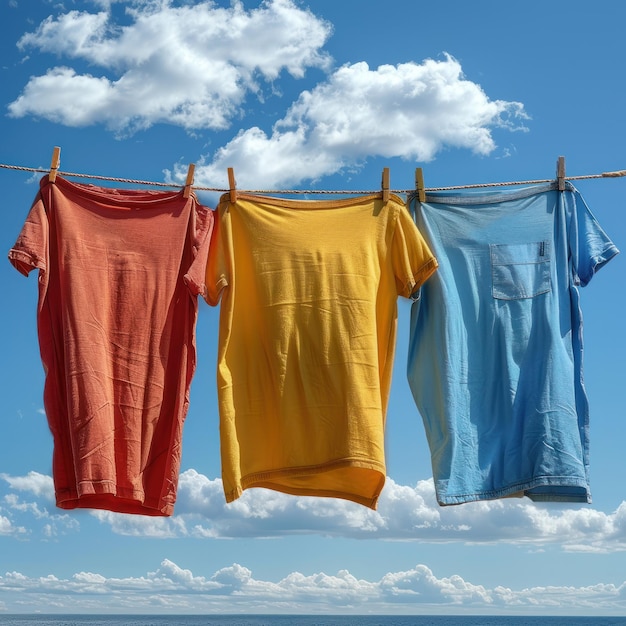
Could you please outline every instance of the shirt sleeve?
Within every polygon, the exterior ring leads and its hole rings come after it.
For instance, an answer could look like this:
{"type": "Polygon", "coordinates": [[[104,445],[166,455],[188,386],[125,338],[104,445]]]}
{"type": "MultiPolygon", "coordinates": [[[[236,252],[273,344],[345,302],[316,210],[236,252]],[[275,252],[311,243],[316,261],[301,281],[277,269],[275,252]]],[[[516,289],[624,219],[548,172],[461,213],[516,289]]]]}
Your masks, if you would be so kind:
{"type": "Polygon", "coordinates": [[[48,218],[41,193],[38,193],[28,215],[20,233],[13,247],[9,250],[8,257],[12,265],[21,273],[26,276],[34,269],[38,269],[42,272],[47,272],[48,258],[49,227],[48,218]]]}
{"type": "Polygon", "coordinates": [[[579,193],[575,191],[563,195],[562,201],[569,203],[566,208],[569,215],[569,245],[572,264],[573,283],[582,287],[587,285],[595,273],[616,255],[620,252],[602,228],[579,193]]]}
{"type": "Polygon", "coordinates": [[[223,290],[231,283],[230,270],[230,252],[232,252],[230,218],[228,201],[222,200],[215,212],[215,217],[206,267],[206,275],[205,279],[206,289],[205,299],[209,305],[215,306],[219,303],[223,290]]]}
{"type": "Polygon", "coordinates": [[[428,278],[434,273],[438,266],[438,262],[405,207],[399,207],[392,245],[392,259],[398,294],[408,298],[416,293],[428,278]]]}
{"type": "Polygon", "coordinates": [[[206,269],[211,243],[214,220],[214,212],[208,208],[198,204],[195,204],[192,214],[193,223],[192,228],[192,240],[191,244],[192,248],[193,261],[184,277],[185,282],[191,292],[195,296],[200,295],[206,299],[207,290],[206,283],[206,269]]]}

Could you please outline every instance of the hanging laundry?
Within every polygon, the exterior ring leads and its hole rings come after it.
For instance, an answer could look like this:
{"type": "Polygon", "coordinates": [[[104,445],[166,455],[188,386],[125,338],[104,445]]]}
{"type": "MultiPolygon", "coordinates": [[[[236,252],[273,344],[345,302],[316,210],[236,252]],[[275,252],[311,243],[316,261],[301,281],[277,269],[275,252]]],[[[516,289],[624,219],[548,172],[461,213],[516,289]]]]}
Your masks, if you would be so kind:
{"type": "Polygon", "coordinates": [[[57,505],[62,509],[91,508],[148,515],[171,515],[174,507],[181,454],[182,429],[189,402],[189,390],[196,363],[195,334],[199,294],[204,293],[204,277],[214,213],[179,192],[111,189],[71,183],[58,175],[52,184],[46,176],[14,247],[9,252],[9,260],[24,275],[36,268],[39,272],[38,336],[45,373],[44,404],[53,439],[53,475],[57,505]]]}
{"type": "Polygon", "coordinates": [[[223,485],[227,502],[235,501],[246,488],[262,487],[291,494],[336,497],[374,508],[385,480],[384,425],[395,348],[398,295],[409,297],[435,270],[438,265],[401,201],[393,195],[386,204],[376,195],[329,201],[301,201],[240,194],[233,204],[226,193],[220,201],[207,272],[208,302],[215,305],[221,300],[218,360],[218,391],[223,485]]]}
{"type": "Polygon", "coordinates": [[[536,501],[590,502],[588,433],[589,407],[582,380],[582,322],[578,287],[587,285],[595,273],[618,252],[574,187],[567,183],[565,191],[558,191],[554,183],[511,191],[430,193],[423,204],[411,199],[410,209],[441,265],[437,275],[422,288],[420,298],[412,305],[407,378],[423,420],[431,452],[434,483],[439,504],[445,505],[510,496],[526,496],[536,501]]]}

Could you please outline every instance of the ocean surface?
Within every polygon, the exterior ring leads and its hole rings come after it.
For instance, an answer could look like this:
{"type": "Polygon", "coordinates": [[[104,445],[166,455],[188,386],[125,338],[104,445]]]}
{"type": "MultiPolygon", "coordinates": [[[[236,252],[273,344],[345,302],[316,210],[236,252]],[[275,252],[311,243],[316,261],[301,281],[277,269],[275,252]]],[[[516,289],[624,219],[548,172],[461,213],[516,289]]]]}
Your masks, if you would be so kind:
{"type": "Polygon", "coordinates": [[[170,625],[191,626],[381,626],[539,626],[609,626],[626,625],[626,617],[568,617],[476,616],[333,616],[289,615],[195,616],[79,615],[0,615],[0,624],[10,626],[160,626],[170,625]]]}

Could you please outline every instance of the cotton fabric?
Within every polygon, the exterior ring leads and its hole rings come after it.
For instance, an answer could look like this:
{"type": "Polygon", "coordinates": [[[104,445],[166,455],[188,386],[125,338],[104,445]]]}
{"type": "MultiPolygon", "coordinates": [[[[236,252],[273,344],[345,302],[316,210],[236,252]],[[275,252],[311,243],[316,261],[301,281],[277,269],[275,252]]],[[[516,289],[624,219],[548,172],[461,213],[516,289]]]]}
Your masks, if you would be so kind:
{"type": "Polygon", "coordinates": [[[37,268],[39,276],[39,294],[37,316],[39,344],[45,373],[44,404],[53,439],[53,475],[57,505],[62,509],[90,508],[148,515],[171,515],[174,507],[181,454],[182,429],[189,402],[189,391],[196,364],[195,329],[198,307],[197,296],[204,293],[204,275],[213,220],[212,212],[198,204],[193,194],[184,199],[182,192],[111,189],[72,183],[58,176],[53,184],[45,176],[15,246],[8,252],[11,263],[24,275],[37,268]]]}
{"type": "Polygon", "coordinates": [[[439,271],[421,290],[421,297],[412,306],[407,377],[426,429],[438,502],[445,505],[523,494],[536,501],[589,502],[589,408],[582,377],[582,319],[579,291],[618,251],[590,211],[579,192],[569,184],[564,192],[551,184],[510,191],[429,193],[423,204],[414,199],[409,204],[416,221],[441,265],[439,271]]]}
{"type": "Polygon", "coordinates": [[[398,295],[408,297],[435,271],[437,263],[402,202],[393,195],[386,204],[377,195],[330,201],[302,201],[239,194],[235,204],[226,195],[221,198],[207,273],[208,300],[212,305],[221,301],[217,380],[220,417],[222,476],[226,500],[231,503],[247,488],[262,487],[292,494],[344,498],[374,509],[385,479],[384,427],[396,339],[398,295]]]}

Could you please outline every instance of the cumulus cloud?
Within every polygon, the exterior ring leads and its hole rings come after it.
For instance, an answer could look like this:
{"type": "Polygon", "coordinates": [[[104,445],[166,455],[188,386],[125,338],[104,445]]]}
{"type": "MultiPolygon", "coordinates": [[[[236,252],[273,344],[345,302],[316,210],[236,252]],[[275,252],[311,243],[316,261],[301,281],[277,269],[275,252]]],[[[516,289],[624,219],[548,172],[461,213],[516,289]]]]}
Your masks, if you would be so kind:
{"type": "MultiPolygon", "coordinates": [[[[188,470],[181,475],[176,516],[178,528],[174,528],[174,521],[164,521],[171,533],[209,537],[245,537],[311,533],[340,537],[368,538],[430,542],[495,543],[528,544],[534,546],[556,544],[568,551],[584,551],[605,552],[626,550],[626,501],[611,514],[588,508],[573,508],[559,504],[537,504],[525,499],[507,499],[469,503],[455,507],[440,507],[436,502],[432,480],[419,481],[416,486],[400,485],[388,477],[376,511],[341,499],[295,497],[272,491],[257,489],[245,491],[242,497],[230,504],[225,503],[220,479],[212,480],[194,470],[188,470]],[[184,532],[180,524],[180,519],[184,520],[184,532]]],[[[107,518],[115,531],[125,534],[143,534],[153,527],[153,523],[128,516],[107,518]]]]}
{"type": "MultiPolygon", "coordinates": [[[[303,534],[369,539],[476,544],[504,543],[534,546],[556,545],[567,551],[601,552],[626,551],[626,501],[610,514],[584,506],[550,503],[536,504],[527,499],[507,499],[468,503],[458,506],[440,507],[436,502],[432,480],[419,481],[415,486],[400,485],[388,477],[376,511],[341,499],[290,496],[270,490],[254,489],[245,491],[241,498],[229,504],[225,502],[221,480],[210,478],[190,468],[180,475],[176,514],[169,518],[124,515],[105,511],[92,511],[91,515],[120,535],[159,538],[189,537],[206,538],[267,537],[303,534]]],[[[67,514],[53,516],[48,509],[54,503],[50,496],[51,478],[33,472],[23,477],[0,475],[12,490],[27,491],[44,502],[27,502],[11,493],[4,496],[6,524],[11,522],[9,513],[44,521],[60,532],[71,529],[73,517],[67,514]]],[[[25,519],[20,517],[20,525],[26,525],[25,519]]]]}
{"type": "MultiPolygon", "coordinates": [[[[428,161],[444,148],[464,148],[480,155],[489,155],[496,147],[492,132],[494,128],[524,130],[524,121],[528,118],[522,103],[490,99],[479,85],[465,78],[460,63],[448,54],[441,60],[428,59],[420,64],[412,62],[372,69],[363,61],[340,68],[310,91],[304,91],[281,120],[275,124],[270,135],[258,127],[244,130],[209,158],[201,159],[196,169],[196,184],[210,186],[225,185],[226,167],[233,166],[244,189],[293,185],[358,165],[373,156],[428,161]]],[[[186,170],[181,167],[174,169],[176,180],[184,181],[186,170]]]]}
{"type": "Polygon", "coordinates": [[[5,516],[0,513],[0,536],[20,536],[26,534],[27,530],[23,527],[16,527],[9,518],[5,516]]]}
{"type": "Polygon", "coordinates": [[[219,8],[211,1],[175,6],[172,0],[134,0],[126,9],[130,25],[115,24],[109,1],[98,2],[104,9],[96,13],[72,11],[44,20],[35,31],[24,35],[17,43],[21,50],[34,49],[82,61],[103,69],[102,73],[81,73],[67,64],[49,69],[46,74],[32,77],[17,99],[9,105],[9,114],[15,117],[32,115],[70,126],[82,126],[101,122],[119,132],[130,132],[163,122],[191,129],[222,129],[229,126],[248,93],[261,91],[260,80],[272,82],[284,71],[300,79],[308,67],[328,67],[330,57],[320,50],[330,34],[330,25],[289,0],[266,0],[256,9],[246,11],[238,0],[228,8],[219,8]]]}
{"type": "Polygon", "coordinates": [[[250,569],[236,563],[218,570],[209,576],[197,575],[166,558],[156,570],[139,577],[109,578],[93,572],[80,572],[65,580],[51,574],[33,579],[18,572],[9,572],[0,577],[0,588],[9,610],[16,606],[19,598],[20,609],[34,611],[49,607],[52,600],[56,611],[78,612],[87,610],[95,612],[124,611],[146,613],[156,612],[299,613],[333,612],[350,613],[403,613],[472,611],[500,613],[526,611],[540,613],[617,613],[626,609],[626,582],[619,585],[602,583],[586,587],[538,587],[515,590],[502,586],[490,588],[464,580],[461,576],[438,577],[427,565],[419,564],[410,570],[386,573],[379,581],[358,579],[345,569],[331,575],[323,572],[306,575],[295,571],[276,582],[256,579],[250,569]]]}
{"type": "MultiPolygon", "coordinates": [[[[128,25],[115,20],[110,0],[98,0],[99,12],[71,11],[44,20],[35,31],[22,35],[18,47],[58,55],[64,62],[29,80],[22,92],[9,106],[9,114],[16,117],[31,115],[74,127],[102,123],[121,135],[164,122],[188,129],[225,130],[245,115],[246,96],[255,93],[261,101],[265,84],[271,89],[285,73],[300,79],[312,66],[329,71],[332,59],[322,49],[333,27],[292,0],[267,0],[248,12],[239,0],[222,9],[209,0],[175,6],[174,0],[133,0],[126,8],[128,25]],[[89,64],[89,73],[72,66],[73,61],[89,64]]],[[[428,162],[445,148],[467,149],[481,156],[495,151],[494,129],[525,130],[526,113],[522,103],[490,98],[478,84],[466,78],[458,61],[445,53],[443,58],[370,68],[365,62],[348,63],[329,74],[325,80],[300,94],[273,128],[245,127],[214,153],[202,155],[196,160],[196,186],[226,187],[226,167],[234,166],[242,189],[294,186],[349,168],[359,167],[370,157],[400,158],[428,162]]],[[[171,181],[184,182],[187,166],[176,165],[166,174],[171,181]]]]}
{"type": "Polygon", "coordinates": [[[69,514],[55,512],[54,505],[54,489],[51,477],[37,472],[30,472],[24,476],[12,476],[4,473],[0,474],[0,480],[5,481],[13,491],[5,494],[0,502],[0,535],[10,535],[21,539],[37,536],[44,540],[49,540],[69,532],[75,532],[79,527],[79,522],[69,514]],[[15,492],[25,493],[38,498],[39,501],[26,500],[15,492]]]}
{"type": "Polygon", "coordinates": [[[54,487],[52,478],[53,477],[32,471],[24,476],[14,476],[4,473],[0,473],[0,479],[8,483],[11,488],[17,491],[26,491],[47,501],[54,502],[54,487]]]}

